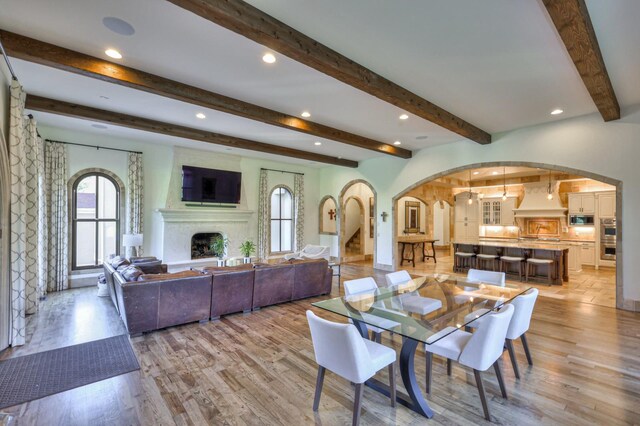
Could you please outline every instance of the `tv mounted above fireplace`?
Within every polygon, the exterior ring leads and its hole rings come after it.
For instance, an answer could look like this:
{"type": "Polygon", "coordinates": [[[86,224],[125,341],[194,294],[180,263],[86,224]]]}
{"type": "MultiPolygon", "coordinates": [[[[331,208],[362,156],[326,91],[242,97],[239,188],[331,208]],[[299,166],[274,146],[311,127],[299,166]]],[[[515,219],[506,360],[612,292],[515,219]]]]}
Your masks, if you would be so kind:
{"type": "Polygon", "coordinates": [[[187,166],[182,166],[182,201],[189,202],[197,202],[235,204],[239,204],[241,195],[241,172],[236,172],[187,166]]]}

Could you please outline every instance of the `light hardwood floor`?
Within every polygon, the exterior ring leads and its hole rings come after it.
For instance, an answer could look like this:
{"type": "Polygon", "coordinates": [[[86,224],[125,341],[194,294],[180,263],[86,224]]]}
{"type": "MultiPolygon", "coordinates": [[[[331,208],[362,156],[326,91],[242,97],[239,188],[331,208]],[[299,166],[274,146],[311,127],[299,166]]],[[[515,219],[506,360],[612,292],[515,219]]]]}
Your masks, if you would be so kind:
{"type": "MultiPolygon", "coordinates": [[[[185,325],[151,333],[131,340],[141,365],[141,370],[3,410],[15,416],[19,425],[124,425],[129,424],[170,425],[212,424],[219,425],[339,425],[350,423],[353,388],[348,382],[328,372],[319,411],[315,414],[311,408],[317,368],[304,312],[316,298],[265,308],[253,313],[230,315],[217,322],[185,325]]],[[[510,399],[501,399],[495,375],[489,370],[484,377],[494,424],[551,424],[575,425],[592,424],[614,425],[640,423],[640,314],[619,311],[611,308],[542,296],[537,303],[528,338],[535,366],[528,367],[520,344],[515,344],[522,378],[516,382],[507,357],[503,356],[503,369],[510,399]]],[[[108,298],[96,298],[94,288],[73,290],[50,295],[39,313],[29,318],[29,340],[26,346],[1,354],[6,358],[106,337],[125,332],[108,298]]],[[[364,391],[361,425],[451,424],[486,425],[472,372],[455,364],[452,377],[447,377],[445,365],[436,358],[434,366],[433,392],[428,401],[437,414],[430,422],[401,406],[391,409],[386,398],[370,389],[364,391]]],[[[384,275],[367,265],[343,265],[343,279],[372,275],[381,283],[384,275]]],[[[424,352],[420,349],[415,359],[418,378],[424,389],[424,352]]],[[[397,335],[392,341],[386,332],[382,342],[399,350],[401,341],[397,335]]],[[[315,310],[323,317],[343,322],[338,316],[315,310]]],[[[379,379],[387,381],[386,372],[381,372],[379,379]]],[[[333,297],[339,294],[334,280],[333,297]]]]}

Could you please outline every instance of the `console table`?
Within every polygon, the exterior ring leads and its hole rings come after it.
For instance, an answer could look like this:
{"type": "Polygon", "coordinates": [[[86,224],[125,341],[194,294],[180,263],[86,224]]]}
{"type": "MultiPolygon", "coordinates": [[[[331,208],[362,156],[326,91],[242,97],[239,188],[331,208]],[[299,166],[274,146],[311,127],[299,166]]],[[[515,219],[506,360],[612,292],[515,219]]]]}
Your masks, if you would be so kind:
{"type": "Polygon", "coordinates": [[[440,241],[436,239],[431,239],[421,235],[414,235],[410,236],[404,236],[398,237],[398,242],[401,247],[401,261],[400,266],[402,266],[404,261],[409,261],[415,268],[415,251],[416,247],[421,247],[422,261],[431,258],[437,263],[436,257],[435,242],[440,241]],[[427,244],[431,245],[432,254],[429,254],[427,250],[427,244]],[[409,252],[410,256],[405,256],[406,248],[410,248],[409,252]]]}

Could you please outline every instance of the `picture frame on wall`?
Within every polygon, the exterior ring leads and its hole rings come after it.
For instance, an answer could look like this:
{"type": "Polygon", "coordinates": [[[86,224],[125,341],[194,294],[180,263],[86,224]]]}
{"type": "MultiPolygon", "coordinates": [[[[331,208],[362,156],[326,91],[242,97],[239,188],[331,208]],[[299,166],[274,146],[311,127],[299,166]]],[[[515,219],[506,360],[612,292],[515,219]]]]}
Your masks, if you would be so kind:
{"type": "Polygon", "coordinates": [[[405,201],[405,226],[404,233],[418,233],[420,230],[420,202],[414,201],[405,201]]]}
{"type": "Polygon", "coordinates": [[[369,236],[372,240],[374,237],[374,217],[370,217],[370,221],[369,225],[370,227],[369,232],[369,236]]]}
{"type": "Polygon", "coordinates": [[[372,218],[374,217],[374,199],[375,198],[371,197],[369,199],[369,217],[372,218]]]}

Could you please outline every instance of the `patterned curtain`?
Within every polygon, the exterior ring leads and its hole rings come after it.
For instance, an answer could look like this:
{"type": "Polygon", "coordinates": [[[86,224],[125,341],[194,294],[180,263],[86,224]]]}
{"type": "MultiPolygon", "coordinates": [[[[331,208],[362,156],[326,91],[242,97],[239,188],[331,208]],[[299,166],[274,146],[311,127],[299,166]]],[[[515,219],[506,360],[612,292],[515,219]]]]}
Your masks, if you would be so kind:
{"type": "Polygon", "coordinates": [[[295,251],[301,251],[304,247],[304,175],[300,174],[294,174],[294,186],[293,190],[295,219],[295,251]]]}
{"type": "MultiPolygon", "coordinates": [[[[128,153],[128,177],[127,200],[128,209],[127,220],[127,233],[132,234],[143,234],[144,216],[143,201],[144,203],[144,179],[142,154],[138,153],[128,153]]],[[[138,256],[143,256],[143,250],[141,246],[138,250],[138,256]]]]}
{"type": "Polygon", "coordinates": [[[53,142],[45,142],[45,218],[43,222],[46,228],[42,237],[44,242],[46,261],[46,274],[44,278],[47,291],[60,291],[68,288],[68,203],[67,180],[67,161],[68,153],[66,145],[53,142]]]}
{"type": "Polygon", "coordinates": [[[12,316],[12,345],[21,345],[25,343],[25,315],[35,313],[38,305],[38,289],[39,277],[38,248],[39,190],[38,186],[39,178],[38,166],[41,165],[39,143],[35,123],[32,119],[27,119],[24,115],[25,93],[17,80],[12,81],[11,92],[9,149],[11,176],[11,264],[10,269],[12,316]]]}
{"type": "Polygon", "coordinates": [[[270,225],[269,221],[270,213],[270,208],[268,184],[268,170],[261,169],[259,181],[259,194],[258,217],[258,235],[257,254],[260,260],[266,261],[269,253],[269,229],[270,225]]]}

